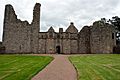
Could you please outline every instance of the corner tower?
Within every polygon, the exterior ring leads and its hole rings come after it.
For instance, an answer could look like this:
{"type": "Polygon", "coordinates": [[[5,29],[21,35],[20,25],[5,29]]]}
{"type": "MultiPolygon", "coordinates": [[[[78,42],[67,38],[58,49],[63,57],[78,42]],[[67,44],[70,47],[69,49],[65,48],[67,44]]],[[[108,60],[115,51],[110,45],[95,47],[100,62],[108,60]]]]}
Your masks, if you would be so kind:
{"type": "Polygon", "coordinates": [[[94,22],[92,27],[91,28],[90,44],[91,48],[91,53],[104,53],[102,54],[107,53],[113,53],[113,47],[117,45],[115,44],[116,42],[115,30],[113,26],[109,24],[105,23],[102,21],[97,21],[95,22],[94,22]]]}

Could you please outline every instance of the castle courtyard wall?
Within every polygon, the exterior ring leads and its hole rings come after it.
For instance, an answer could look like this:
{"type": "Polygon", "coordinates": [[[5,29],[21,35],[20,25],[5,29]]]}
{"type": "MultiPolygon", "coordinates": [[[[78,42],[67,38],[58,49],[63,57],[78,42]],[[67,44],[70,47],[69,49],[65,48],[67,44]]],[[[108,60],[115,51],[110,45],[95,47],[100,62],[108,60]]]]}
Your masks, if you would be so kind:
{"type": "Polygon", "coordinates": [[[23,22],[18,19],[17,18],[17,17],[13,8],[11,5],[7,5],[5,11],[4,27],[3,36],[3,45],[4,45],[6,49],[6,53],[25,53],[23,52],[27,53],[30,52],[30,34],[31,36],[30,31],[30,27],[31,27],[28,23],[27,21],[23,21],[23,22]]]}
{"type": "Polygon", "coordinates": [[[71,40],[70,43],[70,51],[71,49],[70,53],[73,54],[77,54],[78,52],[78,40],[71,40]]]}
{"type": "Polygon", "coordinates": [[[47,39],[46,42],[46,53],[51,54],[56,53],[55,46],[55,40],[53,39],[47,39]]]}
{"type": "Polygon", "coordinates": [[[80,32],[79,33],[79,44],[78,42],[79,46],[79,53],[86,53],[90,54],[91,53],[90,48],[90,27],[88,26],[84,26],[80,32]]]}
{"type": "Polygon", "coordinates": [[[100,22],[96,22],[94,23],[92,28],[91,29],[91,53],[113,53],[113,47],[115,46],[114,42],[116,42],[113,40],[117,39],[115,37],[115,32],[112,26],[111,25],[98,21],[100,22]]]}
{"type": "Polygon", "coordinates": [[[40,28],[40,9],[41,5],[38,3],[36,3],[36,4],[33,11],[33,19],[31,24],[30,24],[26,21],[22,21],[19,19],[17,19],[17,15],[16,15],[14,10],[12,6],[10,5],[6,5],[5,10],[4,24],[3,34],[3,42],[2,44],[5,48],[5,52],[8,53],[40,53],[53,54],[57,53],[57,47],[60,47],[60,53],[66,54],[85,53],[113,53],[113,47],[116,46],[116,35],[115,30],[112,25],[104,23],[105,22],[99,21],[95,22],[92,26],[84,26],[80,32],[79,33],[76,27],[75,27],[73,22],[71,23],[70,24],[70,25],[66,30],[64,33],[62,28],[59,29],[59,32],[55,32],[52,26],[47,32],[39,32],[40,28]]]}

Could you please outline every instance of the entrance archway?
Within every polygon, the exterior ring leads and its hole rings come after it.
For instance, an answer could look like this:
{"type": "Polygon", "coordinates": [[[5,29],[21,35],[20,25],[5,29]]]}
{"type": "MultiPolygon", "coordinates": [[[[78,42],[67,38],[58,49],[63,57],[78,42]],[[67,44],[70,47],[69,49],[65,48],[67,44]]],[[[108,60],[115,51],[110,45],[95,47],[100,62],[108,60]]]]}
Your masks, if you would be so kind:
{"type": "Polygon", "coordinates": [[[60,46],[56,46],[56,53],[60,54],[60,46]]]}

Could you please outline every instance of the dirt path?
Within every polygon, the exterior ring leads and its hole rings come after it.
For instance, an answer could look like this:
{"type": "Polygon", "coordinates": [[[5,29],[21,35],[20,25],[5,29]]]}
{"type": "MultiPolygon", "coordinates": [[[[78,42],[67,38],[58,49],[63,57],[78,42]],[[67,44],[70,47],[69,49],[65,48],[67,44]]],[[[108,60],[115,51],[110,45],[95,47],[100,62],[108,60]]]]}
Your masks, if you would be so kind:
{"type": "Polygon", "coordinates": [[[68,59],[69,58],[65,55],[52,55],[54,58],[54,60],[44,69],[35,76],[31,79],[33,80],[77,80],[77,74],[75,69],[68,59]]]}

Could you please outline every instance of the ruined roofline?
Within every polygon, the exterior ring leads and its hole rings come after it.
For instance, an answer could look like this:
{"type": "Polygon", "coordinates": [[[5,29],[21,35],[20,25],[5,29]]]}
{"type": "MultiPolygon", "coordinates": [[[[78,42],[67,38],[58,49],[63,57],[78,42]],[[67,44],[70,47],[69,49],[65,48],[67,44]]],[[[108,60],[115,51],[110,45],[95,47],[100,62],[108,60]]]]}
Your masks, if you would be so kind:
{"type": "MultiPolygon", "coordinates": [[[[16,21],[17,22],[24,22],[29,25],[29,22],[27,20],[23,20],[23,21],[17,17],[16,11],[15,11],[13,6],[10,4],[6,4],[5,6],[5,10],[8,14],[9,10],[8,12],[7,9],[11,10],[9,11],[13,13],[11,14],[14,14],[16,21]]],[[[9,16],[4,16],[7,17],[9,16]]]]}
{"type": "Polygon", "coordinates": [[[41,7],[41,4],[39,3],[34,4],[36,5],[40,5],[41,7]]]}
{"type": "MultiPolygon", "coordinates": [[[[7,12],[5,13],[12,12],[12,14],[14,14],[16,21],[17,22],[22,22],[28,25],[31,25],[33,22],[33,18],[31,23],[30,23],[26,20],[21,20],[21,19],[17,17],[16,11],[15,11],[13,6],[10,4],[6,4],[5,7],[5,12],[7,12]],[[11,11],[9,11],[9,10],[10,10],[11,11]]],[[[41,4],[40,3],[36,3],[34,7],[33,6],[33,10],[34,12],[34,8],[38,5],[41,6],[41,4]]],[[[5,15],[5,17],[9,17],[7,16],[5,15]]],[[[33,17],[33,16],[32,15],[32,17],[33,17]]]]}
{"type": "Polygon", "coordinates": [[[5,7],[9,7],[13,8],[14,7],[10,4],[6,4],[5,7]]]}
{"type": "Polygon", "coordinates": [[[105,25],[109,25],[113,26],[113,25],[100,20],[93,22],[93,24],[91,25],[100,24],[101,23],[105,25]]]}
{"type": "Polygon", "coordinates": [[[75,27],[73,21],[72,23],[71,21],[69,26],[65,31],[65,32],[72,33],[78,33],[78,29],[75,27]]]}
{"type": "MultiPolygon", "coordinates": [[[[74,33],[66,32],[60,32],[62,33],[68,33],[73,34],[77,34],[79,33],[74,33]]],[[[48,31],[44,31],[46,32],[38,32],[41,33],[48,33],[48,31]]],[[[57,34],[61,33],[59,32],[53,32],[53,33],[57,34]]]]}
{"type": "Polygon", "coordinates": [[[84,26],[79,32],[79,34],[83,32],[83,31],[90,30],[91,26],[84,26]]]}
{"type": "MultiPolygon", "coordinates": [[[[29,23],[27,20],[22,21],[22,20],[17,18],[17,16],[15,11],[13,7],[11,4],[8,4],[5,6],[5,8],[10,8],[12,10],[12,12],[16,17],[15,18],[16,18],[16,22],[20,22],[21,24],[22,22],[28,25],[31,25],[33,21],[33,20],[32,21],[30,24],[29,23]]],[[[81,32],[82,29],[79,32],[78,29],[74,26],[74,23],[72,22],[69,24],[72,25],[74,27],[74,29],[76,29],[78,32],[77,33],[81,32]]],[[[41,4],[40,3],[36,3],[35,6],[33,7],[33,11],[36,6],[41,6],[41,4]]],[[[97,25],[100,21],[102,24],[103,22],[98,20],[98,21],[93,22],[92,26],[96,23],[97,25]]],[[[66,32],[66,33],[72,33],[69,31],[69,32],[67,32],[67,30],[69,27],[64,32],[61,33],[63,33],[66,32]]],[[[59,33],[59,32],[57,32],[54,30],[54,32],[59,33]]],[[[110,25],[110,24],[107,24],[107,25],[110,25]]],[[[86,27],[84,26],[83,28],[86,27]]],[[[106,24],[105,24],[106,25],[106,24]]],[[[112,26],[112,25],[111,26],[112,26]]],[[[39,31],[40,32],[40,31],[39,31]]]]}
{"type": "Polygon", "coordinates": [[[111,27],[111,29],[114,29],[115,31],[115,29],[114,25],[107,23],[103,21],[98,20],[98,21],[93,22],[92,27],[91,25],[91,29],[93,26],[104,27],[111,27]],[[97,26],[100,25],[102,26],[97,26]]]}

